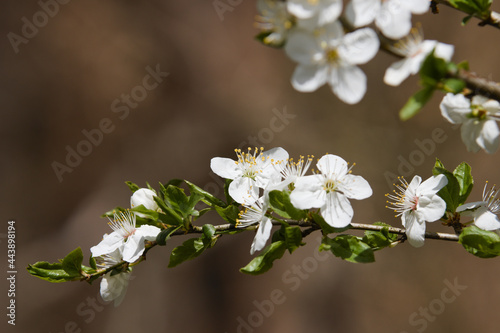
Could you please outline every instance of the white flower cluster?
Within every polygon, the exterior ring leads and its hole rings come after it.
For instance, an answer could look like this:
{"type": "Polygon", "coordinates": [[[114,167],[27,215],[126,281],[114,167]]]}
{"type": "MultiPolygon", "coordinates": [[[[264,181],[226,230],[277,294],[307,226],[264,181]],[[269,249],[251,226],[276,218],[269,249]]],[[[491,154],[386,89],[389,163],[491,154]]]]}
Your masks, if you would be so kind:
{"type": "MultiPolygon", "coordinates": [[[[97,266],[101,269],[107,269],[123,261],[133,263],[138,260],[145,250],[145,241],[154,241],[161,229],[150,225],[143,225],[136,228],[136,213],[129,211],[115,213],[113,219],[109,219],[109,225],[114,231],[110,234],[105,234],[102,241],[97,245],[91,248],[92,257],[96,259],[97,266]]],[[[119,306],[125,295],[130,277],[130,271],[126,270],[116,274],[112,271],[105,274],[101,282],[100,289],[101,298],[106,301],[114,301],[115,306],[119,306]]],[[[158,207],[153,198],[156,194],[152,190],[143,188],[134,192],[131,198],[131,208],[142,205],[146,208],[152,210],[157,211],[158,207]]]]}
{"type": "Polygon", "coordinates": [[[472,152],[477,152],[482,149],[491,154],[497,150],[500,142],[500,132],[498,127],[496,121],[500,121],[500,104],[499,102],[480,95],[475,95],[471,100],[461,94],[456,94],[448,93],[443,99],[440,105],[441,112],[444,118],[454,124],[462,124],[461,131],[461,137],[468,150],[472,152]]]}
{"type": "Polygon", "coordinates": [[[364,177],[352,175],[347,162],[339,156],[328,154],[321,157],[317,162],[316,166],[318,171],[312,175],[305,175],[314,157],[300,157],[298,161],[294,161],[283,148],[274,148],[265,152],[261,149],[255,148],[255,150],[250,149],[246,152],[236,149],[238,160],[216,157],[211,160],[211,167],[212,171],[223,178],[232,179],[228,191],[232,199],[246,207],[241,213],[237,225],[242,228],[255,224],[259,226],[251,248],[251,254],[262,249],[270,235],[272,224],[270,219],[266,214],[269,207],[269,192],[273,190],[283,190],[290,191],[290,200],[293,206],[298,209],[318,208],[321,215],[327,223],[333,227],[341,228],[350,224],[353,217],[353,211],[349,199],[364,199],[372,196],[372,189],[364,177]]]}
{"type": "Polygon", "coordinates": [[[371,28],[361,28],[374,22],[376,27],[384,36],[394,41],[388,47],[403,58],[389,67],[385,73],[384,82],[389,85],[397,86],[411,74],[417,73],[426,56],[435,49],[435,56],[449,61],[453,53],[453,46],[432,41],[423,40],[421,30],[411,28],[411,14],[422,14],[429,10],[429,0],[350,0],[342,18],[343,0],[258,0],[257,5],[260,14],[257,18],[257,25],[263,32],[263,43],[274,46],[283,46],[287,55],[298,64],[293,74],[291,82],[295,89],[302,92],[311,92],[328,83],[336,96],[344,102],[350,104],[358,103],[364,96],[367,88],[367,79],[364,73],[357,65],[365,64],[377,54],[380,44],[378,34],[371,28]],[[346,25],[353,31],[345,33],[346,25]]]}

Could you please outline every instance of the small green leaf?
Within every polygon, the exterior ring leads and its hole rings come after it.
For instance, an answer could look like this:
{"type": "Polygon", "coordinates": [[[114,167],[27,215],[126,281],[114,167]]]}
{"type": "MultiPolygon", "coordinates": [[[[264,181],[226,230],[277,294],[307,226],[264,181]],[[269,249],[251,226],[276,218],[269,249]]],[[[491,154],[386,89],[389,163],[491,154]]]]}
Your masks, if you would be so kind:
{"type": "Polygon", "coordinates": [[[285,232],[284,230],[285,238],[285,243],[286,247],[289,251],[291,253],[301,246],[302,244],[303,246],[302,239],[302,233],[300,227],[296,226],[292,226],[294,227],[285,227],[285,232]]]}
{"type": "Polygon", "coordinates": [[[296,220],[303,220],[306,216],[306,212],[302,210],[295,208],[292,204],[290,200],[290,193],[287,191],[282,191],[274,190],[269,193],[269,197],[270,205],[273,210],[274,211],[281,216],[285,218],[290,218],[296,220]]]}
{"type": "Polygon", "coordinates": [[[287,248],[284,240],[271,243],[268,247],[266,247],[260,255],[256,257],[248,264],[244,267],[240,269],[241,272],[252,275],[258,275],[267,272],[273,266],[273,262],[278,259],[282,257],[285,252],[287,248]]]}
{"type": "Polygon", "coordinates": [[[166,245],[166,241],[170,238],[172,234],[179,230],[183,226],[174,226],[163,230],[157,235],[156,240],[157,244],[161,246],[162,246],[166,245]]]}
{"type": "Polygon", "coordinates": [[[392,244],[397,238],[396,234],[389,233],[389,229],[390,225],[380,222],[376,222],[375,225],[379,225],[383,227],[381,231],[373,231],[369,230],[365,231],[365,235],[361,240],[375,250],[379,250],[392,244]]]}
{"type": "Polygon", "coordinates": [[[81,274],[81,270],[83,259],[83,255],[82,251],[80,247],[78,247],[78,248],[69,253],[63,260],[62,263],[62,267],[67,274],[71,276],[80,276],[81,274]]]}
{"type": "Polygon", "coordinates": [[[215,206],[215,209],[218,214],[226,221],[231,224],[235,225],[236,221],[239,217],[240,210],[239,210],[237,206],[231,204],[224,208],[223,207],[215,206]]]}
{"type": "Polygon", "coordinates": [[[444,167],[440,160],[437,159],[436,163],[432,171],[433,175],[437,175],[441,174],[445,175],[448,181],[447,185],[441,189],[437,194],[445,201],[447,206],[446,210],[452,213],[454,213],[459,205],[460,189],[458,181],[454,174],[444,168],[444,167]]]}
{"type": "Polygon", "coordinates": [[[168,185],[165,192],[166,198],[165,203],[176,212],[179,216],[186,217],[188,216],[188,212],[186,212],[187,208],[189,205],[189,199],[184,192],[184,190],[176,186],[172,185],[168,185]]]}
{"type": "Polygon", "coordinates": [[[202,189],[196,185],[186,180],[185,181],[185,182],[188,186],[190,190],[191,194],[196,193],[202,196],[202,200],[207,204],[211,206],[215,206],[226,207],[227,205],[226,203],[214,196],[210,193],[202,189]]]}
{"type": "Polygon", "coordinates": [[[463,229],[459,237],[459,243],[463,245],[466,250],[470,253],[478,257],[483,258],[490,258],[495,257],[500,255],[500,236],[494,232],[490,231],[485,231],[475,226],[470,226],[463,229]]]}
{"type": "Polygon", "coordinates": [[[450,92],[456,94],[461,93],[466,86],[466,84],[463,80],[452,78],[449,79],[445,79],[443,84],[443,88],[446,92],[450,92]]]}
{"type": "Polygon", "coordinates": [[[89,259],[89,264],[92,269],[97,270],[97,266],[96,263],[95,258],[91,256],[89,259]]]}
{"type": "Polygon", "coordinates": [[[61,263],[36,262],[36,263],[32,265],[28,265],[27,269],[30,274],[43,280],[50,281],[48,282],[58,283],[70,281],[80,280],[80,276],[69,275],[63,268],[61,263]]]}
{"type": "Polygon", "coordinates": [[[433,50],[425,59],[421,67],[419,72],[422,84],[426,87],[431,87],[435,88],[438,83],[448,75],[448,68],[447,63],[444,59],[436,57],[433,50]]]}
{"type": "Polygon", "coordinates": [[[202,227],[202,236],[199,238],[192,238],[187,240],[180,246],[174,248],[170,256],[169,268],[174,267],[185,261],[193,259],[200,255],[205,250],[214,246],[216,241],[219,236],[214,236],[216,230],[211,224],[207,224],[202,227]]]}
{"type": "Polygon", "coordinates": [[[428,102],[432,96],[434,91],[433,87],[426,86],[409,98],[407,102],[400,111],[399,114],[400,119],[404,121],[409,119],[416,115],[424,106],[428,102]]]}
{"type": "Polygon", "coordinates": [[[127,181],[125,182],[126,184],[132,192],[134,192],[141,188],[140,187],[134,183],[130,181],[127,181]]]}
{"type": "Polygon", "coordinates": [[[231,196],[229,194],[229,185],[231,184],[232,180],[230,179],[225,179],[224,192],[227,203],[229,205],[235,202],[231,196]]]}
{"type": "Polygon", "coordinates": [[[471,167],[467,163],[463,162],[453,171],[453,174],[457,180],[460,188],[459,195],[458,205],[465,203],[472,190],[473,186],[473,180],[471,172],[471,167]]]}
{"type": "Polygon", "coordinates": [[[356,263],[368,263],[375,262],[374,253],[371,247],[367,244],[363,242],[361,238],[351,235],[339,235],[332,239],[328,237],[324,237],[320,246],[320,251],[329,250],[336,256],[348,261],[356,263]]]}

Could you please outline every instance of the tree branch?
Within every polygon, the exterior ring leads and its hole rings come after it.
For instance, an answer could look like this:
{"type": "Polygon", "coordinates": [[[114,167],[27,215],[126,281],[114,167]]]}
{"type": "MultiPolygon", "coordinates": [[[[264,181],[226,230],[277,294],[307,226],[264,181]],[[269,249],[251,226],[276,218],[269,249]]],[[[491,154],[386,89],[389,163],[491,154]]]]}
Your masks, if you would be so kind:
{"type": "MultiPolygon", "coordinates": [[[[493,11],[488,11],[488,12],[481,15],[477,13],[473,14],[473,16],[482,21],[479,24],[480,26],[489,25],[498,29],[500,29],[500,13],[493,11]]],[[[464,13],[467,15],[471,15],[469,13],[465,12],[460,9],[455,7],[451,4],[449,0],[433,0],[434,3],[438,4],[442,4],[447,6],[464,13]]]]}

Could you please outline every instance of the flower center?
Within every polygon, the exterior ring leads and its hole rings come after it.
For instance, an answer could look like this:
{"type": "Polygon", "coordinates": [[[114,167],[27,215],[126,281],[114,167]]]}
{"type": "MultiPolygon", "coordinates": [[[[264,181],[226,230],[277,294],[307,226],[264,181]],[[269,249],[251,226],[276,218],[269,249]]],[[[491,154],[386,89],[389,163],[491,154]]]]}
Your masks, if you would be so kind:
{"type": "Polygon", "coordinates": [[[234,149],[238,157],[238,161],[234,162],[242,169],[242,176],[250,178],[254,180],[258,173],[262,172],[258,164],[260,163],[259,158],[263,162],[267,160],[263,155],[263,147],[259,148],[256,147],[252,154],[252,148],[249,147],[247,152],[244,152],[240,149],[234,149]]]}
{"type": "Polygon", "coordinates": [[[480,120],[486,120],[487,116],[488,116],[488,112],[485,108],[480,105],[472,105],[471,107],[472,109],[471,116],[480,120]]]}
{"type": "Polygon", "coordinates": [[[410,209],[414,211],[416,210],[419,202],[419,197],[416,196],[414,197],[413,198],[409,200],[410,204],[410,209]]]}
{"type": "Polygon", "coordinates": [[[125,239],[126,239],[135,233],[136,229],[135,227],[136,221],[135,214],[127,210],[126,212],[114,213],[113,219],[109,219],[108,225],[117,233],[125,239]]]}
{"type": "Polygon", "coordinates": [[[334,192],[336,187],[336,184],[334,180],[332,179],[327,179],[327,180],[324,185],[323,188],[327,193],[334,192]]]}
{"type": "Polygon", "coordinates": [[[339,58],[339,57],[338,53],[336,49],[332,49],[332,50],[327,51],[326,55],[327,59],[327,62],[332,63],[337,63],[339,58]]]}

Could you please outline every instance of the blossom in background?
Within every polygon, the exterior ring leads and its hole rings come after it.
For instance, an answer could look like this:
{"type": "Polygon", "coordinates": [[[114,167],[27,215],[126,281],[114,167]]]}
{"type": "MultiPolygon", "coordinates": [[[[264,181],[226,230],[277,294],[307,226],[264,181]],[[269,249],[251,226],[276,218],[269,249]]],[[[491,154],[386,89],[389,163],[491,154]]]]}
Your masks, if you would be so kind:
{"type": "Polygon", "coordinates": [[[355,27],[361,27],[369,24],[375,21],[375,24],[387,38],[398,39],[403,37],[409,33],[412,25],[411,20],[412,14],[423,14],[429,10],[430,4],[430,0],[351,0],[346,9],[346,17],[351,24],[355,27]]]}
{"type": "MultiPolygon", "coordinates": [[[[130,278],[130,271],[121,272],[117,274],[112,274],[113,270],[103,275],[100,286],[100,292],[101,296],[104,301],[114,301],[114,307],[118,306],[123,300],[125,296],[130,278]]],[[[122,260],[122,251],[123,247],[120,247],[110,253],[95,257],[97,267],[100,269],[107,269],[121,262],[122,260]]]]}
{"type": "Polygon", "coordinates": [[[252,205],[245,205],[244,210],[241,211],[237,220],[236,227],[244,228],[254,224],[258,224],[258,228],[251,246],[250,254],[254,255],[254,252],[263,249],[268,239],[269,239],[272,227],[272,221],[265,215],[269,206],[267,192],[264,196],[258,199],[252,205]]]}
{"type": "Polygon", "coordinates": [[[466,216],[472,216],[474,220],[474,224],[481,229],[489,231],[500,229],[500,220],[497,214],[500,212],[500,198],[498,198],[500,190],[494,185],[491,189],[487,191],[487,187],[488,183],[486,183],[483,192],[482,201],[469,203],[459,206],[456,211],[466,216]]]}
{"type": "Polygon", "coordinates": [[[290,0],[286,1],[288,12],[296,17],[298,26],[311,30],[333,22],[337,20],[342,12],[343,4],[342,0],[290,0]]]}
{"type": "Polygon", "coordinates": [[[213,172],[223,178],[229,179],[233,180],[229,186],[229,195],[238,203],[250,205],[258,199],[259,195],[259,188],[265,188],[271,179],[279,174],[280,170],[276,168],[275,162],[288,159],[288,153],[282,147],[277,147],[264,152],[262,148],[253,150],[249,147],[247,152],[244,152],[240,149],[235,149],[238,159],[237,161],[227,158],[216,157],[211,159],[211,168],[213,172]]]}
{"type": "Polygon", "coordinates": [[[141,188],[141,189],[136,190],[131,197],[130,202],[131,207],[133,208],[142,205],[147,209],[155,211],[157,211],[159,208],[157,204],[154,199],[155,195],[157,194],[153,191],[145,188],[141,188]]]}
{"type": "Polygon", "coordinates": [[[289,57],[298,63],[292,78],[292,84],[295,89],[302,92],[311,92],[328,83],[336,96],[347,104],[354,104],[360,101],[366,92],[366,77],[363,71],[355,65],[367,63],[375,56],[379,48],[379,40],[375,32],[369,28],[360,29],[344,35],[343,26],[336,21],[311,32],[303,29],[295,29],[289,33],[289,37],[285,47],[285,51],[289,57]]]}
{"type": "Polygon", "coordinates": [[[92,256],[95,257],[111,253],[117,249],[123,246],[122,254],[124,260],[131,263],[136,261],[142,254],[144,252],[146,240],[151,241],[155,240],[160,230],[159,228],[149,225],[143,225],[137,228],[136,227],[136,216],[129,211],[123,212],[115,213],[113,219],[109,219],[109,225],[114,231],[110,234],[105,234],[102,241],[98,245],[91,247],[92,256]]]}
{"type": "Polygon", "coordinates": [[[418,73],[422,64],[427,56],[434,50],[434,56],[445,60],[450,61],[454,51],[454,46],[433,40],[423,40],[423,34],[420,28],[413,28],[408,36],[387,47],[394,53],[403,57],[403,59],[394,63],[386,70],[384,78],[385,83],[392,86],[397,86],[411,75],[418,73]]]}
{"type": "Polygon", "coordinates": [[[500,132],[498,127],[495,121],[500,121],[500,104],[498,101],[489,99],[483,96],[477,95],[470,100],[461,94],[454,95],[449,92],[443,99],[440,105],[442,115],[450,122],[454,124],[462,124],[461,131],[461,137],[468,150],[472,152],[478,152],[481,148],[490,154],[495,152],[498,149],[500,132]]]}
{"type": "Polygon", "coordinates": [[[291,203],[298,209],[320,208],[320,214],[331,227],[341,228],[350,224],[353,216],[353,209],[348,199],[364,199],[372,196],[372,189],[366,180],[360,176],[351,175],[351,169],[345,160],[338,156],[330,154],[327,154],[320,158],[316,165],[320,173],[297,178],[295,182],[295,187],[290,196],[291,203]]]}
{"type": "Polygon", "coordinates": [[[448,184],[447,177],[441,174],[436,176],[431,177],[422,183],[421,176],[414,176],[409,185],[404,178],[399,178],[401,185],[395,185],[398,191],[392,191],[395,193],[385,195],[394,202],[386,201],[393,207],[386,207],[394,210],[398,214],[395,216],[401,216],[403,226],[405,227],[407,236],[409,243],[415,247],[419,247],[424,244],[425,238],[426,222],[433,222],[439,220],[444,214],[446,210],[446,203],[437,193],[448,184]]]}
{"type": "Polygon", "coordinates": [[[282,46],[286,39],[288,30],[294,25],[295,18],[288,12],[286,2],[274,0],[257,0],[257,8],[260,14],[256,18],[256,26],[264,32],[269,34],[263,38],[263,43],[274,46],[282,46]]]}

